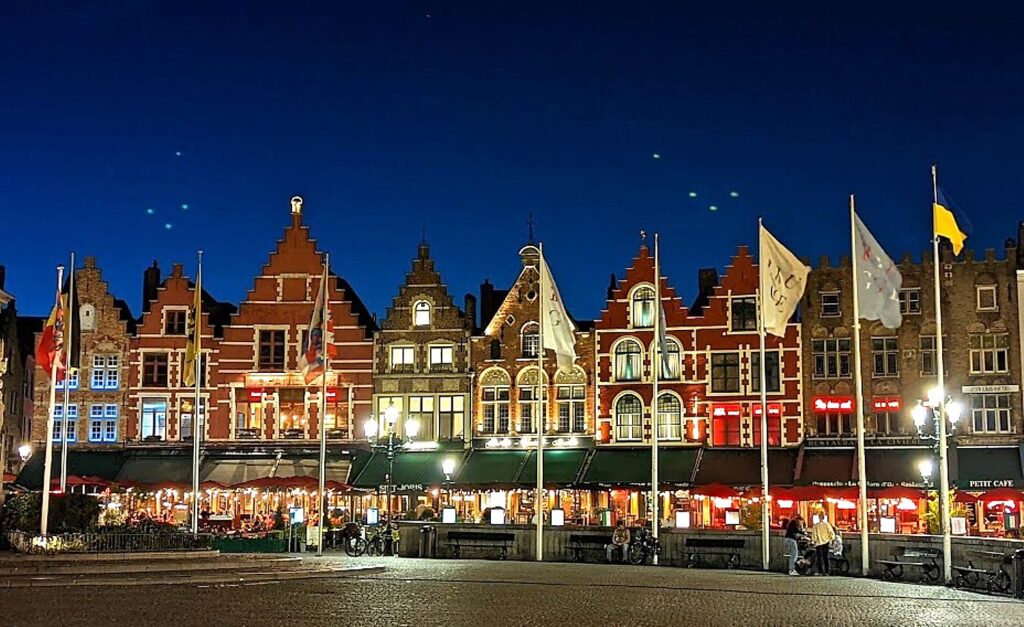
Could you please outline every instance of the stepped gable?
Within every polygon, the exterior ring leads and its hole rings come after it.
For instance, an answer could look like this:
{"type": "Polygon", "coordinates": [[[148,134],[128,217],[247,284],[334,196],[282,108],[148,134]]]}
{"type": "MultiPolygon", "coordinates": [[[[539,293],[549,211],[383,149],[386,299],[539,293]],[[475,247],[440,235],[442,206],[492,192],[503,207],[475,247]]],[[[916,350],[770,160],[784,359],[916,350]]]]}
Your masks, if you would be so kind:
{"type": "MultiPolygon", "coordinates": [[[[646,243],[643,243],[627,269],[623,278],[616,281],[614,286],[609,286],[607,303],[595,325],[599,329],[627,327],[629,319],[629,301],[630,293],[635,286],[644,283],[652,284],[654,279],[654,257],[646,243]]],[[[664,272],[661,277],[661,296],[665,310],[665,321],[668,328],[687,325],[688,313],[681,297],[670,283],[664,272]]]]}

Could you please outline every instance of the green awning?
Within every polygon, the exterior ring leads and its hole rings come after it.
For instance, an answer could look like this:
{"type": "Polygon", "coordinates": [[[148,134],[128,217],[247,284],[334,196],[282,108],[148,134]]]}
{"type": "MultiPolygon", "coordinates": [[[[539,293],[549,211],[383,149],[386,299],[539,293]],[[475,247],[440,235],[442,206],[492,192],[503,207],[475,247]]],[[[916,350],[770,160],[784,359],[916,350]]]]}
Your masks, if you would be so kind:
{"type": "Polygon", "coordinates": [[[925,447],[911,447],[884,449],[870,447],[865,449],[865,463],[866,473],[869,483],[878,486],[923,486],[924,484],[920,471],[920,461],[934,459],[934,454],[931,448],[925,447]]]}
{"type": "Polygon", "coordinates": [[[146,484],[151,485],[172,484],[191,485],[191,455],[179,454],[154,454],[152,455],[133,455],[128,457],[117,475],[117,482],[146,484]]]}
{"type": "MultiPolygon", "coordinates": [[[[214,455],[204,459],[200,471],[200,481],[212,481],[231,486],[252,480],[270,477],[319,477],[319,457],[315,454],[293,455],[284,455],[279,458],[275,455],[259,454],[261,455],[214,455]]],[[[351,479],[349,458],[329,454],[326,463],[326,479],[348,484],[351,479]]]]}
{"type": "MultiPolygon", "coordinates": [[[[405,489],[412,490],[425,489],[430,486],[441,486],[445,480],[442,470],[442,462],[447,457],[460,457],[459,453],[440,451],[399,451],[394,456],[394,475],[392,479],[392,485],[399,490],[405,489]]],[[[353,486],[361,488],[378,488],[385,485],[388,468],[387,453],[375,452],[367,464],[356,478],[351,482],[353,486]]]]}
{"type": "MultiPolygon", "coordinates": [[[[578,484],[580,471],[589,450],[575,449],[561,450],[544,450],[544,482],[546,486],[561,487],[569,487],[578,484]]],[[[537,473],[537,460],[536,451],[531,451],[519,476],[518,483],[522,485],[535,486],[537,473]]]]}
{"type": "MultiPolygon", "coordinates": [[[[68,460],[68,476],[94,476],[109,481],[115,480],[124,462],[124,457],[122,451],[83,451],[69,450],[67,454],[68,460]]],[[[19,474],[15,484],[25,489],[32,490],[40,490],[44,484],[42,479],[45,460],[45,451],[39,449],[27,461],[19,474]]],[[[60,478],[61,458],[59,446],[54,449],[52,457],[51,479],[60,478]]]]}
{"type": "Polygon", "coordinates": [[[529,453],[524,450],[475,450],[465,460],[452,478],[452,484],[459,488],[497,488],[501,487],[510,488],[514,486],[529,453]]]}
{"type": "Polygon", "coordinates": [[[1024,487],[1024,444],[1017,446],[989,447],[964,447],[960,446],[956,447],[957,469],[956,486],[962,490],[986,490],[998,487],[1024,487]]]}
{"type": "MultiPolygon", "coordinates": [[[[760,450],[756,448],[730,449],[706,448],[702,454],[694,483],[699,486],[714,483],[722,483],[733,487],[761,485],[761,475],[760,450]]],[[[796,470],[797,449],[773,449],[768,452],[769,485],[788,486],[793,484],[796,470]]]]}
{"type": "MultiPolygon", "coordinates": [[[[651,486],[651,451],[647,448],[643,449],[599,449],[595,451],[580,482],[587,485],[608,486],[651,486]]],[[[659,483],[665,486],[684,487],[690,485],[699,450],[691,448],[661,448],[659,452],[659,483]]]]}

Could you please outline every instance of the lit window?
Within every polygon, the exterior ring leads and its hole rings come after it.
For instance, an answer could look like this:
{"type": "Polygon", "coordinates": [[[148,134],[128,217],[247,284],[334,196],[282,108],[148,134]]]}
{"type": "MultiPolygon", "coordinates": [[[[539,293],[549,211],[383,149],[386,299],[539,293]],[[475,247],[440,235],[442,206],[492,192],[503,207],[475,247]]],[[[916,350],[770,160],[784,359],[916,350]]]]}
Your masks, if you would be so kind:
{"type": "Polygon", "coordinates": [[[438,397],[438,414],[439,430],[438,439],[445,440],[461,439],[463,435],[463,429],[465,414],[465,397],[461,395],[444,395],[438,397]]]}
{"type": "Polygon", "coordinates": [[[482,410],[483,418],[481,431],[486,434],[507,434],[509,430],[509,403],[510,395],[508,386],[487,386],[482,389],[482,410]]]}
{"type": "Polygon", "coordinates": [[[640,344],[634,340],[629,339],[619,343],[615,350],[615,379],[619,381],[637,381],[641,378],[643,354],[640,344]]]}
{"type": "MultiPolygon", "coordinates": [[[[67,442],[75,442],[77,439],[77,429],[78,405],[67,405],[67,442]]],[[[53,410],[54,420],[54,442],[61,441],[64,433],[64,415],[63,411],[64,407],[60,404],[54,406],[53,410]]]]}
{"type": "Polygon", "coordinates": [[[399,372],[410,372],[413,370],[415,361],[415,347],[411,346],[394,346],[390,348],[391,367],[392,371],[399,372]]]}
{"type": "Polygon", "coordinates": [[[630,394],[620,397],[615,406],[616,439],[620,441],[639,441],[642,436],[642,403],[637,396],[630,394]]]}
{"type": "Polygon", "coordinates": [[[163,399],[150,399],[144,398],[142,401],[142,411],[139,435],[142,440],[161,440],[165,439],[166,433],[166,424],[167,402],[163,399]]]}
{"type": "Polygon", "coordinates": [[[820,292],[820,317],[837,317],[841,316],[840,301],[840,292],[834,291],[830,292],[820,292]]]}
{"type": "Polygon", "coordinates": [[[682,405],[678,397],[670,394],[662,394],[658,401],[657,416],[658,414],[658,436],[659,440],[673,440],[677,441],[682,439],[682,405]]]}
{"type": "Polygon", "coordinates": [[[454,347],[450,345],[435,345],[429,347],[430,366],[431,370],[438,371],[451,371],[453,364],[453,355],[454,347]]]}
{"type": "Polygon", "coordinates": [[[417,301],[414,306],[414,326],[419,327],[426,327],[430,326],[431,308],[430,304],[425,301],[417,301]]]}
{"type": "Polygon", "coordinates": [[[522,333],[522,356],[528,358],[534,358],[539,355],[540,347],[539,325],[535,322],[528,322],[523,326],[522,333]]]}
{"type": "Polygon", "coordinates": [[[117,390],[119,387],[119,355],[94,355],[93,360],[90,379],[90,387],[94,390],[117,390]]]}
{"type": "Polygon", "coordinates": [[[644,286],[637,289],[634,293],[632,298],[631,311],[632,327],[637,328],[648,328],[653,327],[654,321],[654,308],[655,294],[654,289],[644,286]]]}
{"type": "Polygon", "coordinates": [[[112,443],[117,441],[118,406],[115,404],[106,404],[104,405],[91,405],[90,410],[89,435],[89,441],[93,443],[112,443]]]}
{"type": "Polygon", "coordinates": [[[659,354],[661,361],[661,379],[668,380],[678,379],[681,374],[681,357],[679,344],[673,339],[667,338],[666,346],[663,349],[664,352],[659,354]]]}
{"type": "Polygon", "coordinates": [[[978,311],[997,311],[998,309],[996,286],[992,285],[976,286],[976,303],[978,311]]]}
{"type": "Polygon", "coordinates": [[[433,396],[410,396],[408,400],[408,413],[407,420],[417,422],[419,427],[419,431],[416,437],[421,440],[434,440],[434,402],[435,400],[433,396]]]}
{"type": "Polygon", "coordinates": [[[558,431],[565,433],[581,433],[585,431],[585,389],[583,385],[558,385],[557,390],[558,420],[558,431]]]}

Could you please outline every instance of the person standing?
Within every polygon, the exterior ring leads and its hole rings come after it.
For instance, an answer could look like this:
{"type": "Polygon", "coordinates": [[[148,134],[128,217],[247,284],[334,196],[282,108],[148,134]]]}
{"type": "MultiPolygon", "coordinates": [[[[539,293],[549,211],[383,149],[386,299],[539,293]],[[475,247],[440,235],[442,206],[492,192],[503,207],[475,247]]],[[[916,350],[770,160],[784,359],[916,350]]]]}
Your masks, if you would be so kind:
{"type": "Polygon", "coordinates": [[[611,564],[613,552],[617,549],[621,549],[622,561],[624,564],[627,560],[629,550],[630,532],[625,526],[624,522],[620,519],[617,523],[614,529],[611,544],[606,545],[606,553],[607,561],[611,564]]]}
{"type": "Polygon", "coordinates": [[[788,575],[798,575],[796,568],[796,563],[799,556],[799,548],[798,539],[802,532],[802,520],[800,516],[796,515],[785,525],[785,536],[784,545],[786,553],[788,557],[788,575]]]}
{"type": "Polygon", "coordinates": [[[820,512],[818,522],[814,524],[811,530],[811,540],[815,547],[817,570],[819,575],[829,575],[829,562],[830,544],[836,536],[834,528],[827,520],[824,514],[820,512]]]}

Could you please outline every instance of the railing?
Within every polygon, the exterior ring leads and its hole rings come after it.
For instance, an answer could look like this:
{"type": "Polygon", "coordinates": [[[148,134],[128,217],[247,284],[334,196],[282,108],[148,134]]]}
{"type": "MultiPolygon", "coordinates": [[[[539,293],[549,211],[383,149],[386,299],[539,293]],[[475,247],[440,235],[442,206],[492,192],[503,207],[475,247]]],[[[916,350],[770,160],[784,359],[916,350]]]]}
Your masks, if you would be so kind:
{"type": "Polygon", "coordinates": [[[92,553],[122,553],[211,550],[213,534],[169,533],[71,533],[50,535],[45,538],[34,534],[16,531],[7,532],[7,539],[12,548],[19,553],[41,554],[92,553]]]}

